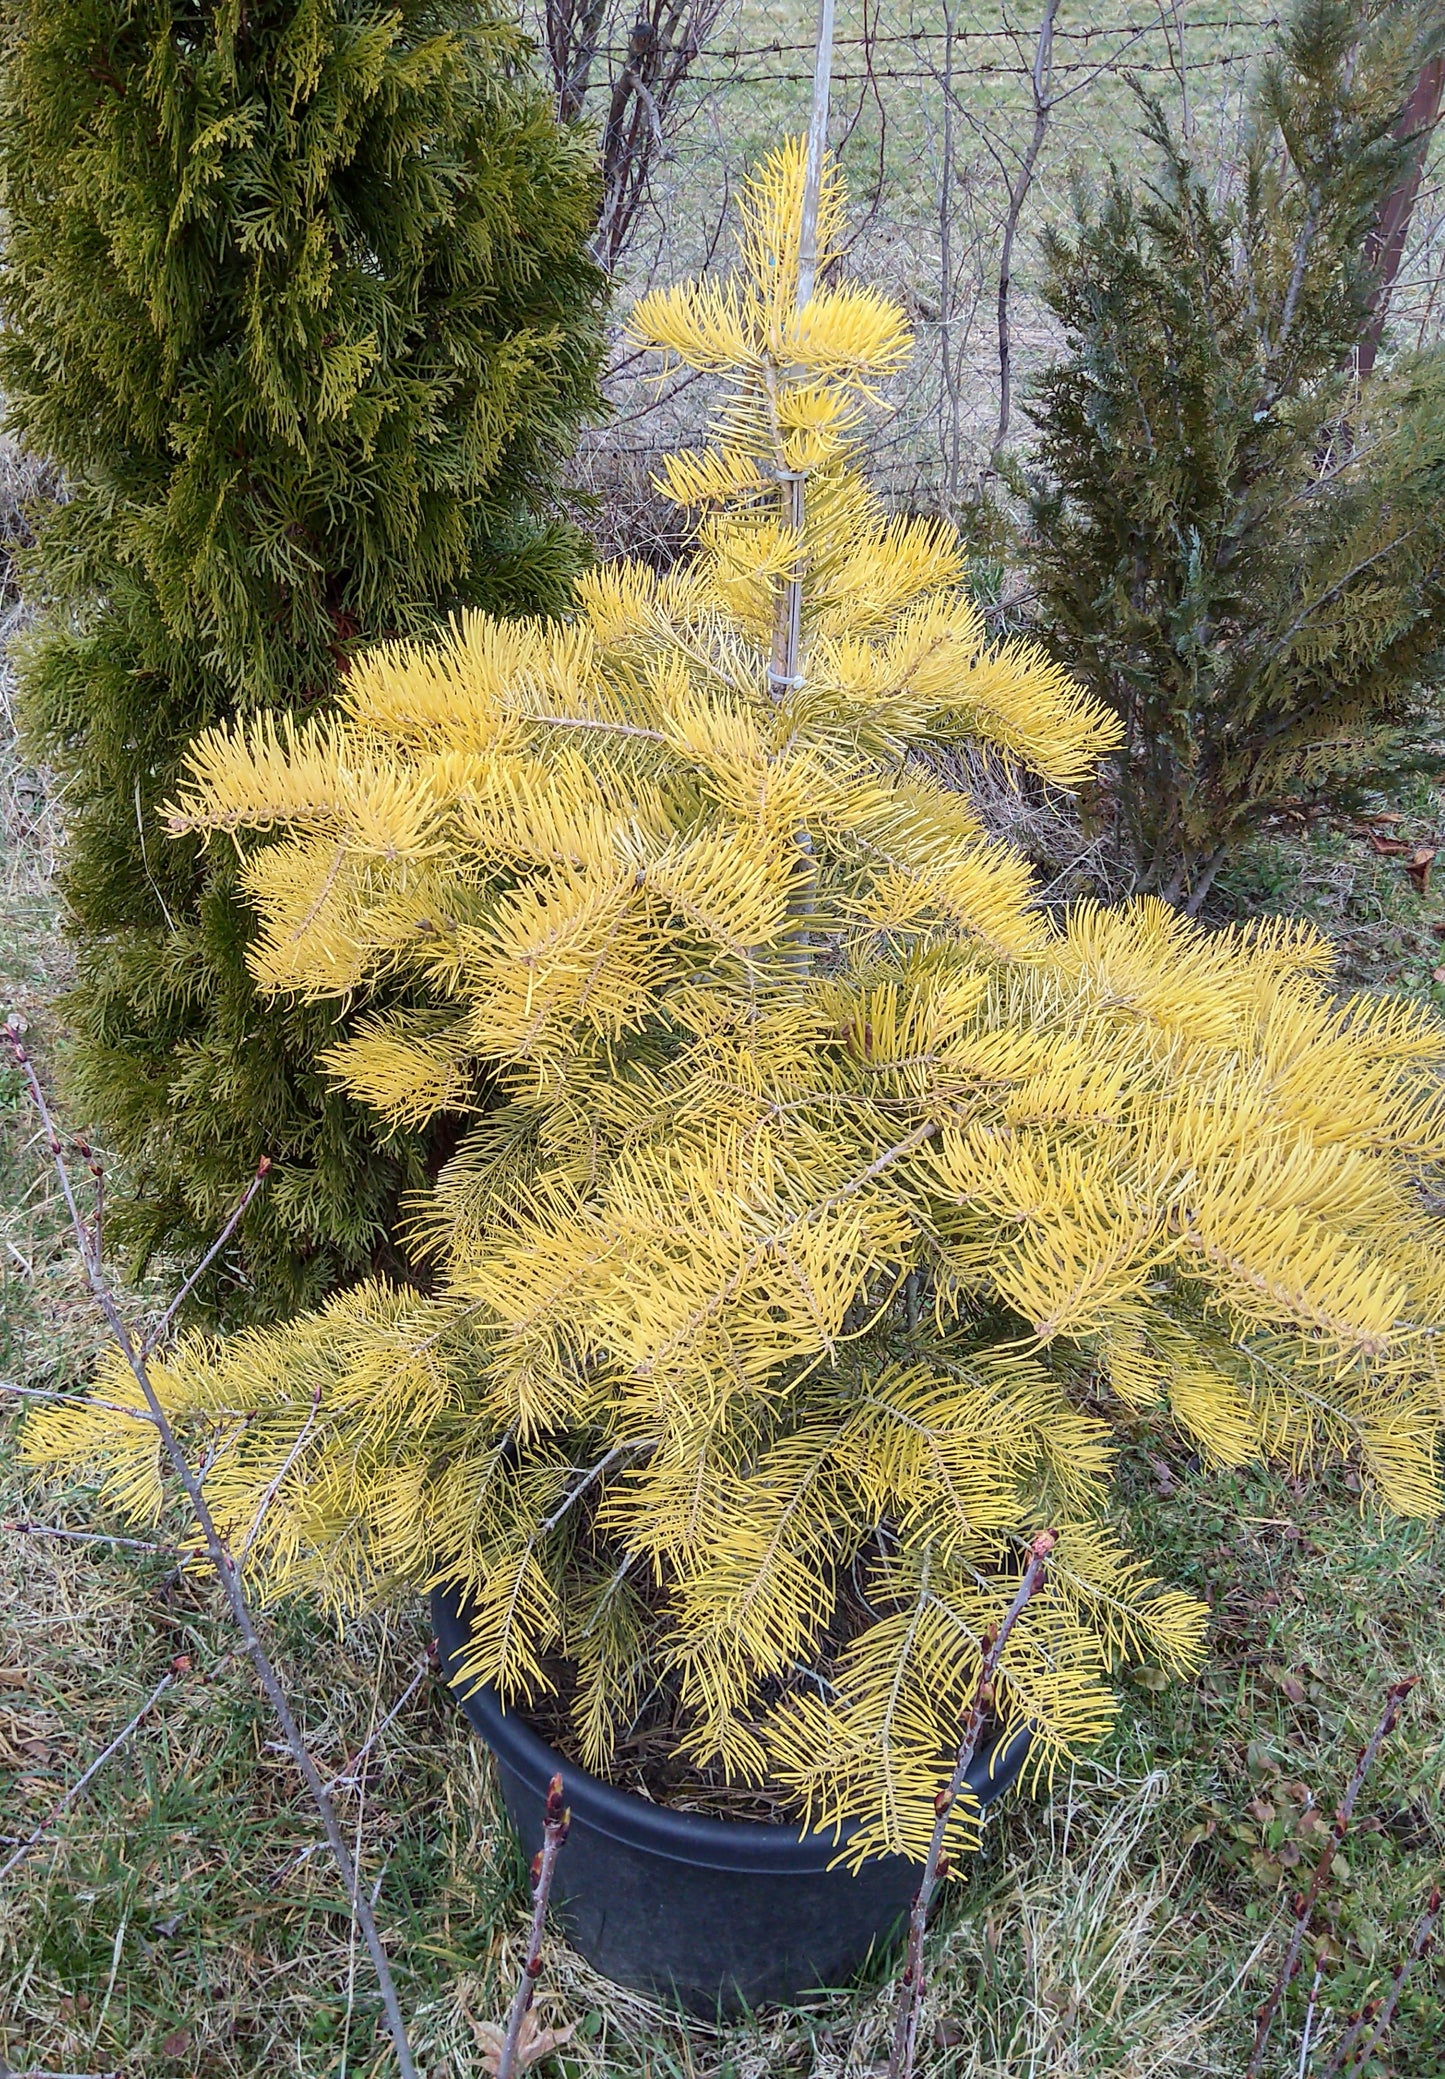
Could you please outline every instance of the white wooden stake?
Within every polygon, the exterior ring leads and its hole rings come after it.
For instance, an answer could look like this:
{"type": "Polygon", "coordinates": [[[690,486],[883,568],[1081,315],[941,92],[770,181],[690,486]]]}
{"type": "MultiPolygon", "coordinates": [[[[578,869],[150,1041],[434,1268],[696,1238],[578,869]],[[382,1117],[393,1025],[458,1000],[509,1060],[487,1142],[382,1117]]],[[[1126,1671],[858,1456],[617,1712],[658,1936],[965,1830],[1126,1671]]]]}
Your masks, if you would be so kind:
{"type": "Polygon", "coordinates": [[[800,235],[797,295],[797,307],[800,311],[811,298],[817,273],[817,229],[823,168],[827,146],[831,85],[831,70],[834,27],[834,0],[821,0],[816,38],[812,101],[800,235]]]}
{"type": "MultiPolygon", "coordinates": [[[[818,221],[829,121],[835,0],[821,0],[816,34],[812,100],[799,237],[796,309],[801,312],[811,298],[816,282],[818,259],[818,221]]],[[[769,681],[773,699],[780,701],[797,682],[801,632],[802,561],[800,557],[780,595],[769,681]]],[[[804,478],[800,471],[780,471],[787,525],[801,536],[805,517],[804,478]]]]}

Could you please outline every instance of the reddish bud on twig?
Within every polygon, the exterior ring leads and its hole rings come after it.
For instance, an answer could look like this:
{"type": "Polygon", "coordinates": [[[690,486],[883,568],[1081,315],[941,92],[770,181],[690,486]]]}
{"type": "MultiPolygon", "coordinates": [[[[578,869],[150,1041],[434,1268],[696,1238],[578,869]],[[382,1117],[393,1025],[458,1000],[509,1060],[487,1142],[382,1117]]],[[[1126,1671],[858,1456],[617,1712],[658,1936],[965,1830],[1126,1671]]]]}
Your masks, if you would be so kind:
{"type": "Polygon", "coordinates": [[[567,1835],[570,1817],[565,1805],[561,1772],[551,1778],[544,1808],[543,1846],[532,1861],[533,1910],[527,1952],[497,2058],[494,2079],[515,2079],[525,2026],[542,1966],[541,1951],[547,1909],[558,1855],[567,1835]]]}

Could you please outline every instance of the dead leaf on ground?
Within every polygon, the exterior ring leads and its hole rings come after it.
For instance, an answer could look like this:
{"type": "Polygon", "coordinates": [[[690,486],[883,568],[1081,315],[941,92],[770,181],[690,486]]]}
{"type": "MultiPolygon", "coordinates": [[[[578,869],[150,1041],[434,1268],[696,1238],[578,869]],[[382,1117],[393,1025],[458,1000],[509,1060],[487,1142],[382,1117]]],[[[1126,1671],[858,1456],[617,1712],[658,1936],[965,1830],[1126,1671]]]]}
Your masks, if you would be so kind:
{"type": "Polygon", "coordinates": [[[1298,1677],[1286,1669],[1271,1667],[1266,1669],[1266,1673],[1292,1704],[1304,1703],[1306,1694],[1304,1686],[1298,1677]]]}
{"type": "Polygon", "coordinates": [[[1367,834],[1372,848],[1377,854],[1391,856],[1405,855],[1412,847],[1405,841],[1384,836],[1371,829],[1367,834]]]}
{"type": "Polygon", "coordinates": [[[1407,862],[1406,870],[1419,894],[1423,896],[1428,894],[1431,868],[1436,856],[1436,847],[1420,846],[1415,850],[1412,858],[1407,862]]]}
{"type": "MultiPolygon", "coordinates": [[[[566,2045],[575,2033],[576,2023],[569,2024],[560,2029],[541,2026],[534,2011],[529,2009],[523,2019],[514,2068],[520,2074],[566,2045]]],[[[483,2067],[494,2078],[499,2071],[506,2033],[505,2027],[490,2021],[476,2021],[468,2012],[466,2016],[481,2049],[483,2067]]]]}

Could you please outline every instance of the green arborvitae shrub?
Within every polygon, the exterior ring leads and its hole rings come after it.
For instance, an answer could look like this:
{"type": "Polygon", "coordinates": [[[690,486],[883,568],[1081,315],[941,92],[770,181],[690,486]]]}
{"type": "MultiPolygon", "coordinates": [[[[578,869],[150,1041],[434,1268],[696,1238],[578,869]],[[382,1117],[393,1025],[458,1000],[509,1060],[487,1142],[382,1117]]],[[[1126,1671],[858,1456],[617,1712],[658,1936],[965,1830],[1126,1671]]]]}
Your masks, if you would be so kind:
{"type": "Polygon", "coordinates": [[[1030,488],[1029,550],[1042,624],[1056,652],[1125,725],[1111,768],[1119,834],[1138,885],[1196,910],[1229,850],[1285,802],[1347,796],[1393,772],[1439,761],[1432,700],[1445,639],[1445,355],[1417,355],[1360,385],[1350,363],[1370,311],[1366,236],[1412,145],[1394,134],[1404,88],[1425,47],[1417,9],[1386,5],[1367,29],[1353,0],[1305,0],[1263,74],[1241,177],[1224,200],[1151,104],[1145,127],[1158,159],[1152,178],[1132,185],[1115,171],[1101,197],[1079,196],[1075,229],[1047,239],[1047,297],[1064,330],[1067,350],[1036,384],[1030,413],[1041,433],[1030,488]]]}
{"type": "Polygon", "coordinates": [[[585,253],[596,201],[586,142],[558,127],[526,72],[526,46],[513,26],[467,0],[8,0],[0,143],[7,236],[0,276],[0,378],[12,430],[61,469],[69,496],[45,519],[29,573],[39,619],[22,661],[24,711],[33,748],[57,769],[69,823],[63,886],[80,969],[71,999],[73,1100],[124,1162],[128,1192],[111,1217],[134,1255],[195,1261],[264,1153],[276,1167],[204,1297],[234,1314],[269,1317],[389,1256],[392,1209],[429,1159],[425,1142],[378,1126],[311,1066],[345,1026],[345,1007],[259,1013],[243,957],[251,926],[235,899],[235,863],[161,838],[156,817],[195,729],[255,710],[313,711],[332,700],[358,642],[433,629],[454,608],[547,613],[565,604],[584,549],[555,511],[554,485],[581,416],[595,407],[603,281],[585,253]]]}

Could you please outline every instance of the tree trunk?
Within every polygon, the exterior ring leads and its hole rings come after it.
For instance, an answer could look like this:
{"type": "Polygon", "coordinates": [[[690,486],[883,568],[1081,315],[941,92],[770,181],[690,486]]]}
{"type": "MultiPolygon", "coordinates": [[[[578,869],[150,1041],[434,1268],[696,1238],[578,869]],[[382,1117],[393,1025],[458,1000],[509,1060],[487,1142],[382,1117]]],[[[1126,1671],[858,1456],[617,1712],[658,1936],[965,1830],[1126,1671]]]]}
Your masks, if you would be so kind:
{"type": "Polygon", "coordinates": [[[1367,244],[1366,257],[1376,272],[1369,317],[1359,348],[1358,367],[1361,375],[1368,374],[1374,365],[1384,328],[1391,290],[1399,268],[1434,128],[1440,119],[1445,87],[1445,52],[1439,52],[1425,64],[1402,111],[1396,130],[1397,139],[1419,139],[1405,172],[1385,200],[1367,244]]]}

